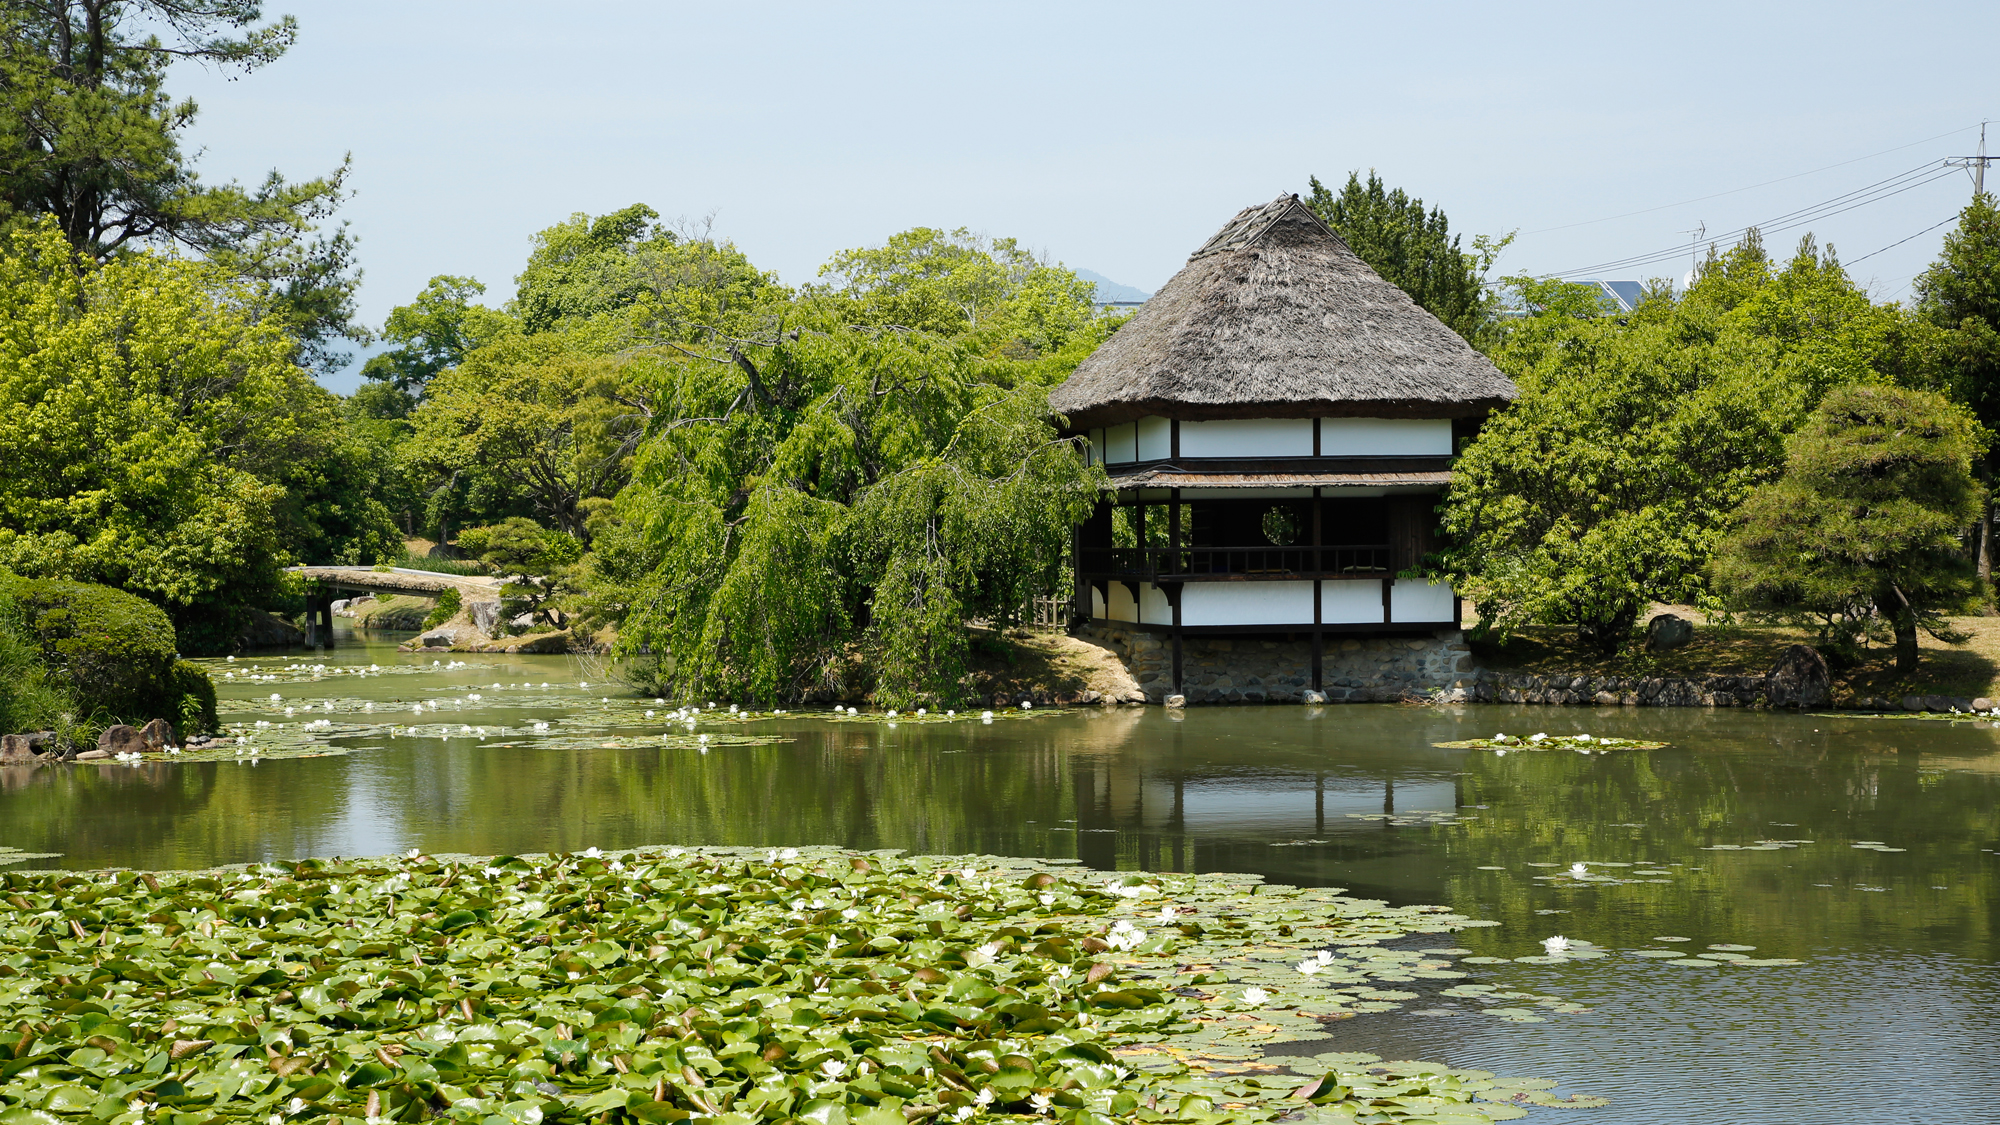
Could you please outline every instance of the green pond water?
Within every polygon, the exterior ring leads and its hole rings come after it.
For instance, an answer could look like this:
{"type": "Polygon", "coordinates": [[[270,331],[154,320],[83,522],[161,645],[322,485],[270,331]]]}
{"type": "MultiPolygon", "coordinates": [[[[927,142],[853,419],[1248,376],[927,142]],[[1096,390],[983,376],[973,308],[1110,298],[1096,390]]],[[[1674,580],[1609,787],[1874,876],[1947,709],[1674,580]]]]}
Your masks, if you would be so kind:
{"type": "Polygon", "coordinates": [[[1523,1024],[1488,1018],[1478,1000],[1414,984],[1401,1007],[1329,1025],[1333,1038],[1290,1050],[1356,1050],[1550,1078],[1614,1100],[1606,1110],[1536,1111],[1535,1120],[1758,1123],[1999,1121],[2000,941],[1995,939],[2000,840],[2000,729],[1968,723],[1693,710],[1363,706],[1096,710],[833,720],[824,712],[744,719],[708,711],[691,727],[616,682],[602,662],[558,657],[465,656],[456,668],[372,640],[317,653],[214,663],[227,722],[248,740],[212,760],[0,769],[0,847],[61,854],[27,866],[178,868],[260,860],[405,851],[511,853],[657,844],[807,845],[1073,858],[1100,868],[1255,872],[1282,883],[1339,887],[1399,904],[1434,903],[1501,924],[1455,935],[1478,982],[1560,996],[1590,1009],[1523,1024]],[[1450,751],[1431,744],[1500,734],[1604,735],[1669,742],[1663,750],[1450,751]],[[1532,961],[1555,934],[1607,956],[1532,961]],[[1678,964],[1710,952],[1797,965],[1678,964]]]}

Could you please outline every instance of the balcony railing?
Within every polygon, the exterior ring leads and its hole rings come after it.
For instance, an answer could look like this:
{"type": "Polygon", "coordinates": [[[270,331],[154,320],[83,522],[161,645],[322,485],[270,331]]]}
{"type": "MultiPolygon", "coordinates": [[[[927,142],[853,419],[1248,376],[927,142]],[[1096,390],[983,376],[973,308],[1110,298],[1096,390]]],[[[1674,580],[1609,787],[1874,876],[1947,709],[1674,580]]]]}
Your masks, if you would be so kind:
{"type": "Polygon", "coordinates": [[[1081,551],[1080,568],[1086,574],[1152,578],[1195,577],[1270,577],[1388,575],[1391,571],[1392,550],[1388,544],[1303,547],[1092,548],[1081,551]]]}

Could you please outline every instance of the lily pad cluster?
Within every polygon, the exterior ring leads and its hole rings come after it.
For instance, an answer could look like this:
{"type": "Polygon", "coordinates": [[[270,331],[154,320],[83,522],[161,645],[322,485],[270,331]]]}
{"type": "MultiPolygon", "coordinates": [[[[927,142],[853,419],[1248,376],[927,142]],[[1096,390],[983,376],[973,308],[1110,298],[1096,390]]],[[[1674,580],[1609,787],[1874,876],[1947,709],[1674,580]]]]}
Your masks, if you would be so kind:
{"type": "Polygon", "coordinates": [[[1494,737],[1433,743],[1435,747],[1453,749],[1479,749],[1503,751],[1526,750],[1544,751],[1561,750],[1590,753],[1618,750],[1651,750],[1664,748],[1668,743],[1584,734],[1551,736],[1541,733],[1529,736],[1517,736],[1500,733],[1494,737]]]}
{"type": "MultiPolygon", "coordinates": [[[[192,1125],[446,1118],[499,1125],[558,1122],[899,1125],[1008,1116],[1089,1125],[1129,1122],[1479,1122],[1520,1117],[1523,1105],[1602,1105],[1601,1099],[1552,1097],[1549,1083],[1358,1055],[1260,1058],[1262,1045],[1322,1037],[1321,1022],[1397,1003],[1385,983],[1447,981],[1464,996],[1517,999],[1464,981],[1443,950],[1400,950],[1384,943],[1475,924],[1438,908],[1400,907],[1229,876],[1108,877],[1082,868],[975,857],[906,859],[823,850],[667,849],[611,854],[310,861],[195,873],[3,872],[0,897],[0,1122],[192,1125]]],[[[1522,993],[1515,1018],[1562,1007],[1522,993]]]]}

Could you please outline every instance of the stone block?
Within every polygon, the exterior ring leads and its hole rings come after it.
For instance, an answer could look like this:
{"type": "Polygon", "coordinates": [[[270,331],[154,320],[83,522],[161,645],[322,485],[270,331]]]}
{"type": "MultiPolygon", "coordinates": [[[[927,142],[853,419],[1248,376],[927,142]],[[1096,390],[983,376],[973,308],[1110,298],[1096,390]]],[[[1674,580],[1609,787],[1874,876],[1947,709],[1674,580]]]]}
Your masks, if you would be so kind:
{"type": "MultiPolygon", "coordinates": [[[[120,753],[142,752],[147,748],[145,738],[139,728],[124,724],[117,724],[105,729],[100,735],[97,745],[97,750],[102,751],[104,757],[110,757],[120,753]]],[[[84,755],[78,755],[80,761],[84,755]]]]}
{"type": "Polygon", "coordinates": [[[1178,709],[1183,708],[1187,705],[1188,701],[1187,697],[1182,694],[1167,695],[1164,701],[1164,705],[1171,709],[1178,709]]]}
{"type": "Polygon", "coordinates": [[[1989,711],[1994,709],[1996,705],[1994,699],[1983,697],[1972,699],[1971,704],[1972,710],[1983,711],[1989,711]]]}

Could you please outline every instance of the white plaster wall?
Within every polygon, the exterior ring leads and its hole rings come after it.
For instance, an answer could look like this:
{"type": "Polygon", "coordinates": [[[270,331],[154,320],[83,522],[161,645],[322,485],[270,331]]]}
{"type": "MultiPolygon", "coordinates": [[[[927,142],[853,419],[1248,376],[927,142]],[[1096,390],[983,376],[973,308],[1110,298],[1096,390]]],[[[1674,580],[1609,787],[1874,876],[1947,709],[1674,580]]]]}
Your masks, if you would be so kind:
{"type": "Polygon", "coordinates": [[[1308,581],[1261,582],[1188,582],[1182,589],[1182,621],[1184,626],[1311,624],[1313,620],[1312,583],[1308,581]]]}
{"type": "Polygon", "coordinates": [[[1150,416],[1139,419],[1136,426],[1137,459],[1142,461],[1159,460],[1170,457],[1172,448],[1171,423],[1166,418],[1150,416]]]}
{"type": "Polygon", "coordinates": [[[1093,586],[1090,591],[1091,607],[1091,616],[1093,620],[1101,620],[1106,619],[1107,608],[1101,593],[1093,586]]]}
{"type": "Polygon", "coordinates": [[[1137,609],[1130,592],[1123,582],[1109,582],[1110,600],[1106,615],[1107,619],[1134,623],[1138,622],[1137,609]]]}
{"type": "Polygon", "coordinates": [[[1391,591],[1391,620],[1395,622],[1423,623],[1450,622],[1453,618],[1454,594],[1448,583],[1398,578],[1391,591]]]}
{"type": "Polygon", "coordinates": [[[1326,418],[1321,420],[1321,456],[1449,456],[1452,452],[1451,422],[1447,419],[1326,418]]]}
{"type": "Polygon", "coordinates": [[[1321,600],[1322,622],[1330,624],[1382,623],[1383,619],[1382,592],[1379,580],[1353,580],[1349,581],[1324,581],[1321,585],[1321,600]]]}
{"type": "Polygon", "coordinates": [[[1181,423],[1180,450],[1183,457],[1251,458],[1258,457],[1310,457],[1313,451],[1311,419],[1230,419],[1205,421],[1185,421],[1181,423]]]}
{"type": "Polygon", "coordinates": [[[1153,583],[1141,583],[1140,618],[1141,623],[1172,625],[1172,609],[1163,591],[1153,583]]]}
{"type": "Polygon", "coordinates": [[[1106,447],[1106,464],[1112,464],[1129,462],[1135,459],[1135,423],[1126,423],[1121,425],[1107,428],[1105,441],[1106,447]]]}

